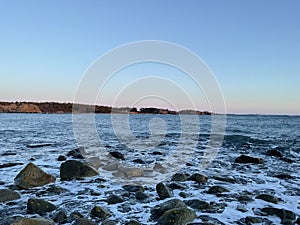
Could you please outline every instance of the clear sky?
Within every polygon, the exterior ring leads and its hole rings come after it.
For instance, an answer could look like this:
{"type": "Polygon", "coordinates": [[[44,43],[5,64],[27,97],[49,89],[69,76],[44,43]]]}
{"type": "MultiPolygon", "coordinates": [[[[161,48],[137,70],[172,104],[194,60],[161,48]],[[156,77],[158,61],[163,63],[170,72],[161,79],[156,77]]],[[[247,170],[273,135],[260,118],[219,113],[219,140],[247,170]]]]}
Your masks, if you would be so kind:
{"type": "MultiPolygon", "coordinates": [[[[246,1],[234,0],[153,0],[149,1],[143,0],[105,0],[86,1],[66,0],[21,1],[11,0],[1,0],[0,5],[0,85],[1,101],[49,101],[72,102],[81,78],[92,62],[109,50],[123,44],[144,40],[160,40],[174,42],[191,50],[201,57],[214,73],[223,92],[228,113],[300,114],[300,0],[250,0],[246,1]]],[[[112,83],[100,103],[109,105],[109,93],[119,86],[112,83]]],[[[154,68],[151,74],[160,75],[158,70],[154,68]]],[[[149,73],[136,68],[141,73],[149,73]]],[[[128,69],[128,74],[136,72],[128,69]]],[[[125,100],[121,105],[127,105],[125,100]]],[[[152,70],[146,65],[145,69],[152,70]]],[[[173,72],[169,68],[168,73],[173,72]]]]}

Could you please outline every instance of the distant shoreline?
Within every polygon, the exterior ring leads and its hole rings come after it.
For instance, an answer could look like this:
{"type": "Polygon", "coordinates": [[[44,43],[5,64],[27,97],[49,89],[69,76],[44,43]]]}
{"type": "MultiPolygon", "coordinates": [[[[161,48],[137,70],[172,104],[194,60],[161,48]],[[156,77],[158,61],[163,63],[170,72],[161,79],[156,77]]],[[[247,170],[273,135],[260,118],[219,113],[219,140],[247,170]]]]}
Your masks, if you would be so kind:
{"type": "Polygon", "coordinates": [[[134,107],[119,107],[117,108],[109,106],[89,105],[85,104],[69,103],[47,102],[27,102],[0,102],[0,113],[29,113],[52,114],[65,114],[76,113],[81,114],[85,113],[108,114],[114,113],[119,114],[171,114],[175,115],[179,114],[196,115],[210,115],[214,113],[208,111],[188,110],[190,109],[185,110],[175,111],[171,110],[152,107],[147,107],[138,109],[134,107]]]}

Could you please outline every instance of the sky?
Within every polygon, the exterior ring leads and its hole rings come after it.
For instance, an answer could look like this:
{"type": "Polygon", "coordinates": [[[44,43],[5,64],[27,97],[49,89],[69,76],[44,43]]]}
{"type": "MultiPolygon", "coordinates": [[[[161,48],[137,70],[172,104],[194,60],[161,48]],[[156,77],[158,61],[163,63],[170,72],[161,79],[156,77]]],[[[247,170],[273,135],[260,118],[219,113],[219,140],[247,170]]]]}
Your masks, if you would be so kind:
{"type": "MultiPolygon", "coordinates": [[[[174,43],[191,51],[202,59],[212,73],[222,93],[227,113],[300,114],[300,0],[223,0],[166,0],[162,1],[130,0],[125,1],[117,0],[86,0],[55,0],[33,1],[1,0],[0,5],[0,101],[44,101],[73,102],[81,81],[97,59],[116,47],[139,41],[154,40],[174,43]]],[[[142,63],[120,69],[97,95],[97,103],[105,105],[124,106],[155,106],[179,109],[190,107],[185,96],[192,101],[195,108],[202,110],[211,110],[212,99],[207,98],[205,91],[194,85],[185,72],[171,66],[154,63],[142,63]],[[165,91],[154,96],[142,91],[152,87],[165,91]]]]}

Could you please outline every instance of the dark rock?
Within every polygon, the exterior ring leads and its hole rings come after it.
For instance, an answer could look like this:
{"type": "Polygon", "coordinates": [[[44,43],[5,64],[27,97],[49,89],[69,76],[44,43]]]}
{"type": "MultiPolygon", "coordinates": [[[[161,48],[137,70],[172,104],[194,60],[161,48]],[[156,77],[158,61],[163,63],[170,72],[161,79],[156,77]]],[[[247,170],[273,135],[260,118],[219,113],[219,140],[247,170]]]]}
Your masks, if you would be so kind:
{"type": "Polygon", "coordinates": [[[178,182],[182,181],[183,182],[188,180],[187,176],[185,174],[179,173],[177,173],[173,175],[171,180],[174,181],[180,181],[178,182]]]}
{"type": "Polygon", "coordinates": [[[27,203],[27,213],[32,214],[36,213],[38,214],[42,214],[48,212],[54,211],[56,208],[56,206],[51,203],[41,199],[30,198],[27,203]]]}
{"type": "Polygon", "coordinates": [[[79,161],[73,160],[69,160],[61,164],[60,169],[60,176],[62,180],[69,180],[81,178],[90,177],[98,175],[98,172],[92,167],[86,164],[79,161]]]}
{"type": "Polygon", "coordinates": [[[1,154],[3,156],[8,156],[17,155],[17,152],[15,151],[7,151],[1,154]]]}
{"type": "Polygon", "coordinates": [[[109,220],[107,219],[103,221],[101,225],[118,225],[119,224],[118,221],[113,220],[109,220]]]}
{"type": "Polygon", "coordinates": [[[158,151],[153,151],[152,154],[155,155],[163,155],[163,153],[158,151]]]}
{"type": "Polygon", "coordinates": [[[298,217],[296,221],[296,224],[300,224],[300,217],[298,217]]]}
{"type": "Polygon", "coordinates": [[[139,159],[134,159],[132,162],[139,164],[145,164],[145,162],[143,160],[139,159]]]}
{"type": "Polygon", "coordinates": [[[296,216],[295,213],[289,210],[284,209],[280,209],[271,207],[264,207],[266,208],[262,208],[261,211],[262,212],[268,215],[275,215],[282,219],[282,220],[286,219],[295,220],[296,216]]]}
{"type": "Polygon", "coordinates": [[[179,183],[173,183],[175,182],[171,183],[168,187],[173,190],[179,189],[180,190],[188,189],[186,188],[188,187],[184,185],[179,183]]]}
{"type": "Polygon", "coordinates": [[[80,219],[84,217],[80,212],[76,211],[75,211],[71,213],[70,216],[71,221],[80,219]]]}
{"type": "Polygon", "coordinates": [[[194,181],[198,183],[206,183],[208,179],[208,177],[204,175],[196,173],[192,175],[189,179],[189,180],[194,181]]]}
{"type": "Polygon", "coordinates": [[[57,159],[57,161],[63,161],[67,160],[66,156],[62,155],[59,155],[57,159]]]}
{"type": "Polygon", "coordinates": [[[15,191],[8,189],[0,189],[0,202],[4,202],[13,201],[21,198],[21,196],[15,191]]]}
{"type": "Polygon", "coordinates": [[[9,163],[0,164],[0,169],[3,168],[13,167],[19,165],[23,165],[23,163],[11,163],[13,162],[9,163]]]}
{"type": "Polygon", "coordinates": [[[124,199],[120,196],[113,194],[109,196],[106,201],[108,204],[115,204],[124,202],[124,199]]]}
{"type": "Polygon", "coordinates": [[[256,195],[256,199],[260,199],[268,202],[274,203],[278,203],[278,199],[275,197],[271,195],[267,194],[261,194],[257,196],[256,195]]]}
{"type": "Polygon", "coordinates": [[[191,222],[197,217],[195,212],[193,210],[186,208],[175,208],[167,211],[158,219],[157,224],[158,225],[184,225],[189,222],[191,222]]]}
{"type": "Polygon", "coordinates": [[[77,219],[74,224],[75,225],[97,225],[97,223],[91,220],[84,218],[79,218],[81,219],[77,219]]]}
{"type": "Polygon", "coordinates": [[[245,163],[260,164],[264,163],[263,159],[262,158],[258,158],[244,155],[242,155],[240,156],[235,159],[235,163],[240,163],[244,164],[245,163]]]}
{"type": "Polygon", "coordinates": [[[116,151],[112,151],[108,153],[113,157],[117,159],[125,160],[125,159],[124,155],[120,152],[116,151]]]}
{"type": "Polygon", "coordinates": [[[38,148],[50,146],[53,144],[49,143],[41,143],[39,144],[30,144],[26,145],[26,147],[31,148],[38,148]]]}
{"type": "Polygon", "coordinates": [[[237,182],[235,178],[226,176],[216,176],[218,177],[213,177],[213,179],[224,182],[231,183],[236,183],[237,182]]]}
{"type": "Polygon", "coordinates": [[[129,192],[131,192],[144,191],[144,187],[140,185],[126,185],[122,186],[123,189],[129,192]]]}
{"type": "Polygon", "coordinates": [[[188,196],[188,194],[184,192],[181,192],[180,191],[179,196],[183,198],[187,198],[188,196]]]}
{"type": "Polygon", "coordinates": [[[105,219],[111,216],[111,213],[106,209],[99,206],[95,206],[91,211],[91,216],[93,217],[97,217],[101,219],[105,219]]]}
{"type": "Polygon", "coordinates": [[[229,192],[229,190],[221,186],[213,186],[211,187],[210,187],[207,193],[212,194],[219,194],[225,192],[229,192]]]}
{"type": "Polygon", "coordinates": [[[59,223],[63,223],[67,222],[67,215],[65,211],[63,210],[62,210],[57,213],[55,215],[53,219],[54,222],[59,223]]]}
{"type": "Polygon", "coordinates": [[[56,194],[60,194],[67,191],[68,190],[61,187],[54,185],[52,185],[50,186],[46,189],[46,192],[56,194]]]}
{"type": "Polygon", "coordinates": [[[20,172],[15,178],[14,180],[16,185],[20,188],[25,189],[30,189],[30,188],[42,186],[47,184],[55,182],[55,178],[51,175],[46,173],[34,164],[32,163],[28,163],[25,168],[22,170],[20,172]]]}
{"type": "Polygon", "coordinates": [[[54,225],[54,222],[51,220],[50,220],[43,218],[32,218],[19,217],[15,218],[9,218],[5,221],[0,224],[7,225],[54,225]]]}
{"type": "Polygon", "coordinates": [[[236,210],[237,210],[244,213],[248,211],[246,208],[240,205],[239,204],[236,208],[236,210]]]}
{"type": "Polygon", "coordinates": [[[291,159],[286,157],[283,157],[280,159],[288,163],[294,163],[295,161],[291,159]]]}
{"type": "Polygon", "coordinates": [[[139,200],[143,200],[149,197],[147,194],[142,191],[137,191],[135,195],[136,199],[139,200]]]}
{"type": "Polygon", "coordinates": [[[267,156],[272,156],[280,158],[283,157],[282,153],[279,151],[275,149],[271,149],[273,150],[268,150],[266,153],[267,156]]]}
{"type": "Polygon", "coordinates": [[[156,185],[156,191],[160,199],[164,199],[169,198],[173,196],[173,194],[169,189],[164,183],[160,183],[156,185]]]}
{"type": "Polygon", "coordinates": [[[243,203],[246,202],[254,201],[252,198],[246,195],[241,195],[238,197],[238,201],[243,203]]]}
{"type": "Polygon", "coordinates": [[[173,199],[168,201],[167,201],[161,204],[157,205],[151,209],[151,219],[156,221],[167,211],[174,208],[182,208],[187,206],[181,200],[177,199],[173,199]]]}
{"type": "Polygon", "coordinates": [[[81,147],[77,148],[68,152],[67,155],[67,156],[72,157],[76,159],[84,159],[85,150],[84,147],[81,147]]]}
{"type": "MultiPolygon", "coordinates": [[[[200,225],[226,225],[217,219],[212,217],[211,217],[207,215],[200,215],[198,218],[202,220],[204,223],[200,225]]],[[[187,225],[193,225],[196,223],[190,223],[187,225]]]]}
{"type": "Polygon", "coordinates": [[[134,220],[130,220],[130,221],[125,223],[124,225],[142,225],[142,224],[134,220]]]}
{"type": "Polygon", "coordinates": [[[285,219],[281,221],[281,224],[286,225],[294,225],[295,223],[291,220],[285,219]]]}
{"type": "Polygon", "coordinates": [[[210,209],[210,204],[204,201],[202,201],[197,199],[194,199],[190,200],[184,201],[185,204],[190,207],[197,210],[201,210],[199,211],[210,209]]]}
{"type": "Polygon", "coordinates": [[[245,222],[247,225],[250,224],[248,225],[253,224],[262,223],[263,222],[262,218],[256,217],[248,216],[246,217],[245,218],[245,222]]]}
{"type": "Polygon", "coordinates": [[[295,179],[295,177],[288,174],[278,174],[273,176],[276,177],[280,179],[295,179]]]}

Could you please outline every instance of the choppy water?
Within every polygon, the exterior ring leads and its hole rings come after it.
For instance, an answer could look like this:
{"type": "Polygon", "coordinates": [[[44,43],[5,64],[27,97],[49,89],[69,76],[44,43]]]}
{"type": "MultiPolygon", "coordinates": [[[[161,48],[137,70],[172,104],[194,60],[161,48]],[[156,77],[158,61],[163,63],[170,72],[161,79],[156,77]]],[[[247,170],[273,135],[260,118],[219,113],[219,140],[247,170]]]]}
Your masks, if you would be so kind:
{"type": "MultiPolygon", "coordinates": [[[[124,153],[127,163],[132,164],[134,159],[142,159],[148,166],[156,162],[163,164],[169,153],[178,147],[184,132],[186,140],[191,136],[191,141],[185,140],[185,144],[190,143],[193,151],[190,159],[181,171],[190,173],[197,172],[205,173],[210,179],[207,186],[201,188],[191,185],[187,192],[194,198],[196,197],[208,201],[224,202],[228,205],[222,213],[212,213],[207,215],[218,219],[226,224],[235,222],[247,215],[255,215],[255,209],[272,204],[258,200],[242,206],[249,210],[245,213],[239,212],[235,207],[241,203],[233,199],[225,199],[209,195],[202,194],[210,185],[221,184],[231,190],[232,196],[244,193],[249,193],[254,196],[259,193],[272,193],[282,200],[276,207],[290,209],[299,215],[300,177],[300,116],[263,116],[253,115],[241,116],[231,115],[227,116],[227,125],[222,146],[211,164],[204,171],[199,171],[209,142],[211,127],[211,116],[189,116],[192,124],[196,117],[200,123],[199,130],[183,130],[179,115],[129,115],[129,127],[135,139],[120,142],[116,130],[124,137],[129,138],[121,132],[127,129],[123,127],[118,127],[118,122],[112,126],[111,114],[98,114],[95,119],[99,140],[88,139],[93,134],[85,133],[87,151],[101,149],[101,153],[112,150],[124,153]],[[266,162],[261,165],[241,165],[233,163],[235,158],[241,154],[245,154],[263,158],[266,162]],[[288,158],[293,159],[294,163],[285,162],[277,158],[265,156],[265,152],[271,149],[278,149],[288,158]],[[235,178],[237,182],[230,184],[213,178],[218,176],[235,178]],[[289,174],[295,179],[283,180],[273,177],[278,174],[289,174]],[[163,156],[153,155],[153,151],[163,152],[163,156]],[[158,119],[153,128],[150,121],[154,118],[158,119]],[[139,140],[138,145],[132,142],[139,140]],[[131,147],[139,147],[139,151],[131,147]],[[144,145],[145,149],[140,150],[144,145]],[[161,133],[158,132],[161,127],[161,133]]],[[[28,162],[32,161],[46,171],[59,178],[59,167],[61,162],[57,162],[58,155],[64,155],[78,145],[73,133],[72,115],[64,114],[60,115],[52,114],[0,114],[0,165],[9,162],[18,162],[24,164],[0,169],[0,179],[3,183],[0,188],[11,186],[16,175],[28,162]],[[27,145],[46,143],[52,145],[38,148],[28,148],[27,145]]],[[[99,204],[104,205],[103,201],[108,193],[119,192],[121,188],[117,183],[108,181],[104,183],[105,188],[99,189],[98,184],[92,182],[88,184],[82,181],[62,182],[58,178],[55,184],[65,188],[69,191],[58,198],[54,195],[42,194],[38,196],[51,201],[61,208],[71,210],[75,207],[84,214],[88,216],[91,205],[99,204]],[[101,197],[88,194],[94,191],[99,192],[101,197]]],[[[158,203],[155,199],[155,186],[149,186],[148,192],[152,199],[145,203],[130,203],[132,211],[124,212],[119,207],[111,207],[116,220],[125,221],[134,216],[145,224],[149,224],[149,208],[158,203]]],[[[0,205],[0,217],[16,214],[26,214],[26,202],[29,196],[34,196],[39,192],[20,191],[22,199],[11,205],[5,204],[0,205]]],[[[279,222],[277,218],[270,218],[275,223],[279,222]]],[[[178,193],[174,190],[175,197],[181,198],[178,193]]],[[[83,118],[81,126],[85,126],[83,118]]],[[[38,191],[44,190],[42,186],[38,191]]],[[[105,178],[105,174],[99,175],[105,178]]]]}

